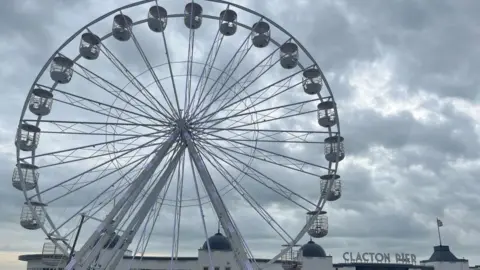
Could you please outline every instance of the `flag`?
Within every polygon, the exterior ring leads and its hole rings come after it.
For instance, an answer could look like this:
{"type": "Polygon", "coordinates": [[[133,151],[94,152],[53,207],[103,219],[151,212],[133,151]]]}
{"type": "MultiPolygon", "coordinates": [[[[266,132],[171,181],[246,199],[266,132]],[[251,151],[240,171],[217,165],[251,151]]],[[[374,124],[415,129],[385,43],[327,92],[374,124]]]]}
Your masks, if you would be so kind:
{"type": "Polygon", "coordinates": [[[438,227],[442,227],[443,226],[443,222],[439,219],[437,217],[437,225],[438,227]]]}

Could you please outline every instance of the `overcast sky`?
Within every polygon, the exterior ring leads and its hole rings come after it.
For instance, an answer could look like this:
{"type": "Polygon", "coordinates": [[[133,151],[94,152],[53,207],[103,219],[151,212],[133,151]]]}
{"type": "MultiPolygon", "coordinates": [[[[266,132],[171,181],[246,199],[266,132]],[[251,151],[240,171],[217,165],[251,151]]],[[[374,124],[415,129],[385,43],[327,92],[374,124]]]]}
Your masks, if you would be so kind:
{"type": "MultiPolygon", "coordinates": [[[[415,253],[418,259],[427,259],[438,241],[435,219],[439,217],[445,225],[441,230],[444,244],[448,244],[457,257],[469,259],[471,265],[480,264],[480,237],[478,209],[480,205],[478,177],[480,170],[480,107],[478,93],[480,64],[479,29],[480,2],[474,1],[417,1],[373,0],[357,1],[329,0],[267,1],[241,0],[236,2],[266,15],[295,36],[314,57],[327,77],[338,105],[342,134],[346,140],[347,158],[341,163],[339,172],[344,182],[344,194],[340,200],[328,206],[330,225],[330,236],[317,241],[339,263],[344,251],[399,252],[415,253]]],[[[0,173],[4,179],[1,183],[0,266],[6,269],[25,269],[26,265],[16,260],[19,254],[40,253],[44,236],[41,231],[25,231],[18,223],[23,201],[22,195],[11,186],[11,172],[15,164],[14,135],[23,104],[34,78],[56,48],[81,27],[102,14],[132,1],[121,0],[95,1],[47,0],[41,1],[5,0],[0,11],[0,74],[4,96],[0,104],[0,173]]],[[[280,214],[289,230],[296,230],[304,221],[303,212],[289,213],[290,208],[282,205],[282,201],[256,191],[262,202],[285,212],[280,214]]],[[[199,220],[191,219],[183,229],[185,255],[189,255],[204,242],[203,234],[198,232],[199,220]]],[[[187,60],[186,45],[188,30],[170,32],[172,57],[178,60],[187,60]]],[[[112,45],[115,52],[123,57],[133,70],[141,73],[143,63],[139,57],[132,58],[134,47],[112,45]]],[[[205,59],[215,31],[196,34],[200,43],[198,59],[205,59]]],[[[169,231],[159,229],[156,240],[157,253],[168,254],[170,249],[169,231]]],[[[237,221],[239,227],[251,225],[252,210],[236,205],[236,215],[243,217],[237,221]]],[[[181,14],[184,3],[172,4],[173,0],[158,0],[172,13],[181,14]]],[[[321,145],[317,153],[311,149],[303,149],[301,155],[307,158],[323,158],[321,145]]],[[[251,239],[271,239],[271,233],[259,230],[245,236],[251,239]]],[[[136,21],[146,15],[148,4],[130,16],[136,21]]],[[[308,186],[299,185],[296,191],[308,197],[312,194],[308,186]]],[[[151,41],[145,50],[154,53],[157,43],[151,41]]],[[[217,15],[218,11],[208,12],[209,5],[202,2],[206,14],[217,15]]],[[[78,37],[68,52],[75,56],[78,37]]],[[[237,202],[232,192],[227,204],[237,202]]],[[[210,220],[210,232],[214,232],[215,220],[210,220]]],[[[77,82],[73,87],[90,91],[77,82]]],[[[48,175],[68,173],[64,170],[57,172],[50,171],[48,175]]],[[[253,59],[257,61],[266,55],[259,53],[253,59]]],[[[259,250],[259,254],[271,254],[271,250],[259,250]]],[[[93,92],[91,98],[103,99],[93,92]]],[[[108,31],[108,26],[96,29],[108,31]]],[[[269,249],[270,245],[256,244],[269,249]]],[[[230,40],[230,46],[239,46],[230,40]]],[[[181,24],[168,24],[173,28],[181,24]]]]}

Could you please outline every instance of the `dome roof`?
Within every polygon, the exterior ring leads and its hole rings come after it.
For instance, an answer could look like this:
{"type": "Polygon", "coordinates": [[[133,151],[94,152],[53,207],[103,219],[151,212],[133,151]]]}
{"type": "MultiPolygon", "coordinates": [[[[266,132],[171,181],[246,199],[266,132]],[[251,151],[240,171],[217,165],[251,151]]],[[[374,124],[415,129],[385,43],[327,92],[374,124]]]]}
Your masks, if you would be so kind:
{"type": "Polygon", "coordinates": [[[314,242],[314,241],[311,240],[308,242],[300,248],[301,253],[303,257],[326,257],[326,253],[322,247],[314,242]]]}
{"type": "MultiPolygon", "coordinates": [[[[208,242],[212,251],[232,251],[232,248],[230,243],[228,239],[219,232],[209,238],[208,242]]],[[[208,250],[207,241],[202,245],[202,250],[208,250]]]]}
{"type": "Polygon", "coordinates": [[[441,246],[434,246],[434,251],[430,258],[427,260],[421,261],[424,262],[451,262],[466,261],[463,259],[459,259],[450,251],[449,246],[439,245],[441,246]]]}

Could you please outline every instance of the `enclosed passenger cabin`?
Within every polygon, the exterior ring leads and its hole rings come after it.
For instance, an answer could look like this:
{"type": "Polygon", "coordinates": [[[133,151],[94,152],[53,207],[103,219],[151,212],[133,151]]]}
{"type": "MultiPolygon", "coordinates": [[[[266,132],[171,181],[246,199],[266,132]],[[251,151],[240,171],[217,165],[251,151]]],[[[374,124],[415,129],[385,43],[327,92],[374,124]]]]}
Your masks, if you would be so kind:
{"type": "Polygon", "coordinates": [[[12,185],[17,189],[22,191],[23,190],[28,191],[34,189],[37,185],[39,175],[38,170],[37,172],[38,167],[34,165],[25,163],[17,164],[13,172],[12,179],[12,185]],[[23,181],[23,186],[22,184],[23,181]]]}
{"type": "Polygon", "coordinates": [[[70,59],[64,56],[57,56],[53,58],[50,68],[50,76],[52,80],[60,84],[64,84],[69,83],[73,75],[73,68],[74,62],[70,59]]]}
{"type": "Polygon", "coordinates": [[[29,124],[22,124],[18,130],[17,132],[16,141],[16,145],[20,150],[25,151],[32,151],[36,149],[38,145],[41,129],[36,126],[29,124]]]}
{"type": "Polygon", "coordinates": [[[232,10],[228,9],[220,12],[219,21],[219,29],[222,34],[226,36],[231,36],[235,34],[237,30],[237,13],[232,10]]]}
{"type": "Polygon", "coordinates": [[[296,245],[295,246],[291,246],[283,245],[282,248],[291,247],[282,255],[281,259],[282,267],[285,270],[297,270],[301,269],[302,263],[299,254],[300,246],[296,245]]]}
{"type": "Polygon", "coordinates": [[[268,23],[262,21],[255,23],[252,27],[251,38],[253,46],[257,47],[258,48],[262,48],[267,47],[269,43],[271,38],[270,27],[268,23]]]}
{"type": "Polygon", "coordinates": [[[306,69],[303,73],[303,78],[302,83],[305,93],[309,94],[310,95],[315,95],[319,93],[321,91],[323,83],[321,76],[320,70],[316,68],[309,68],[311,69],[306,69]]]}
{"type": "Polygon", "coordinates": [[[338,162],[343,160],[345,156],[344,143],[344,138],[340,136],[336,135],[332,135],[334,136],[328,137],[324,140],[324,144],[325,156],[326,160],[330,162],[338,162]]]}
{"type": "Polygon", "coordinates": [[[56,267],[67,263],[68,257],[63,253],[62,249],[57,246],[58,245],[61,245],[64,251],[68,250],[66,245],[57,240],[57,244],[56,246],[53,242],[48,242],[44,243],[42,250],[42,262],[47,265],[56,267]]]}
{"type": "Polygon", "coordinates": [[[313,216],[314,219],[312,224],[310,227],[307,232],[311,237],[316,238],[320,238],[325,237],[328,233],[328,218],[326,215],[326,211],[311,211],[307,213],[307,224],[313,216]]]}
{"type": "Polygon", "coordinates": [[[160,6],[156,5],[150,8],[148,14],[147,22],[148,26],[153,32],[158,32],[156,33],[162,32],[166,29],[168,17],[167,10],[160,6]]]}
{"type": "Polygon", "coordinates": [[[186,27],[190,29],[195,29],[193,30],[200,28],[202,21],[203,8],[199,4],[195,3],[189,3],[185,5],[184,16],[184,20],[186,27]]]}
{"type": "Polygon", "coordinates": [[[341,196],[342,188],[342,183],[340,179],[339,180],[340,176],[335,174],[328,174],[320,177],[322,182],[321,181],[321,185],[322,195],[326,196],[327,201],[334,201],[338,200],[341,196]],[[330,190],[327,189],[329,182],[333,182],[331,185],[330,190]]]}
{"type": "Polygon", "coordinates": [[[133,23],[132,19],[131,18],[127,16],[122,14],[114,15],[112,29],[112,34],[114,38],[120,41],[127,41],[131,38],[131,34],[133,23]]]}
{"type": "Polygon", "coordinates": [[[53,102],[53,95],[51,92],[44,89],[38,88],[33,89],[30,99],[29,106],[29,111],[38,116],[44,116],[48,115],[51,111],[53,102]]]}
{"type": "Polygon", "coordinates": [[[37,202],[30,202],[31,206],[31,209],[30,207],[27,202],[26,202],[23,207],[21,214],[20,221],[20,225],[24,228],[30,230],[35,230],[41,228],[45,220],[45,213],[44,215],[43,207],[47,205],[37,202]]]}
{"type": "Polygon", "coordinates": [[[335,103],[332,101],[323,101],[317,105],[317,110],[318,124],[323,127],[331,127],[335,125],[337,121],[335,110],[335,103]]]}
{"type": "Polygon", "coordinates": [[[79,48],[79,52],[82,57],[88,60],[94,60],[98,58],[100,53],[100,47],[101,39],[96,35],[92,33],[85,33],[83,34],[82,34],[79,48]]]}
{"type": "Polygon", "coordinates": [[[298,65],[299,57],[299,53],[298,46],[294,43],[290,42],[286,42],[280,46],[280,63],[282,67],[286,69],[290,69],[294,68],[298,65]]]}

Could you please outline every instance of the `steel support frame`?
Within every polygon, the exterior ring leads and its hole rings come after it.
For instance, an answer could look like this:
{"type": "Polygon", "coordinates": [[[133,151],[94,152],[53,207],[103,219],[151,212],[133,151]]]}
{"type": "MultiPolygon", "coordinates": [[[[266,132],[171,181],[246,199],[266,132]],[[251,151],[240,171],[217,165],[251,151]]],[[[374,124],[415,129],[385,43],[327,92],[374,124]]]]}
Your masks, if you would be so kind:
{"type": "Polygon", "coordinates": [[[218,191],[202,158],[197,150],[194,142],[190,134],[186,128],[182,128],[182,133],[181,135],[187,146],[190,155],[199,174],[203,184],[210,199],[215,211],[227,237],[231,242],[234,255],[240,269],[250,270],[254,269],[248,256],[240,234],[236,229],[234,222],[229,213],[218,191]]]}
{"type": "Polygon", "coordinates": [[[181,130],[176,129],[166,142],[160,147],[155,155],[145,168],[132,183],[129,189],[124,194],[107,216],[78,252],[74,256],[67,265],[65,269],[68,270],[88,270],[102,250],[104,245],[108,243],[111,238],[115,236],[115,230],[133,205],[135,201],[138,197],[142,189],[151,177],[177,139],[181,133],[181,130]]]}
{"type": "MultiPolygon", "coordinates": [[[[170,162],[157,183],[155,185],[150,193],[140,208],[137,212],[135,216],[131,221],[127,228],[118,241],[114,247],[115,253],[110,256],[106,261],[109,265],[108,270],[115,270],[117,266],[120,262],[124,255],[129,245],[132,241],[151,209],[157,200],[160,193],[163,189],[167,183],[171,175],[174,171],[178,164],[180,159],[183,155],[186,148],[184,143],[176,154],[174,159],[170,162]]],[[[100,269],[107,269],[104,265],[100,269]]]]}
{"type": "Polygon", "coordinates": [[[105,257],[100,255],[99,262],[106,265],[96,265],[104,269],[114,270],[120,262],[125,251],[133,239],[159,194],[165,185],[178,164],[180,158],[184,153],[187,147],[189,153],[198,172],[227,238],[231,241],[233,252],[240,269],[252,270],[253,268],[241,236],[234,223],[215,185],[203,159],[197,149],[186,124],[183,120],[180,120],[176,130],[157,152],[154,157],[135,180],[129,189],[111,211],[84,245],[78,253],[74,256],[65,269],[68,270],[88,270],[98,257],[104,246],[115,234],[115,230],[133,205],[134,201],[139,195],[143,187],[153,175],[155,171],[180,135],[182,142],[179,150],[164,172],[161,177],[131,221],[114,247],[115,252],[105,257]]]}

